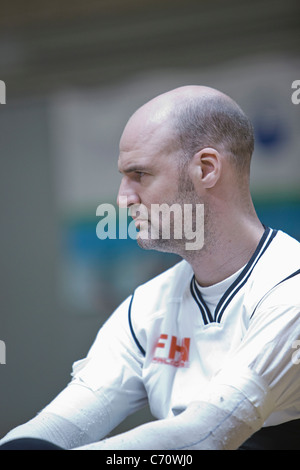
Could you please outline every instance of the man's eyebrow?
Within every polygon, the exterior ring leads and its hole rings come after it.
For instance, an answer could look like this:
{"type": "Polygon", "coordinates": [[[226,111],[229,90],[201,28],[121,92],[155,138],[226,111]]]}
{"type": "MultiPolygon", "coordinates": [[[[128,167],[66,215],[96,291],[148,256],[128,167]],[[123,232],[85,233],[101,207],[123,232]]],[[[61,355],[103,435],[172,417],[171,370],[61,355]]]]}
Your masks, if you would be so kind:
{"type": "Polygon", "coordinates": [[[125,167],[124,169],[120,169],[119,167],[119,173],[124,174],[126,174],[136,172],[143,172],[147,171],[147,167],[140,165],[133,165],[131,166],[125,167]]]}

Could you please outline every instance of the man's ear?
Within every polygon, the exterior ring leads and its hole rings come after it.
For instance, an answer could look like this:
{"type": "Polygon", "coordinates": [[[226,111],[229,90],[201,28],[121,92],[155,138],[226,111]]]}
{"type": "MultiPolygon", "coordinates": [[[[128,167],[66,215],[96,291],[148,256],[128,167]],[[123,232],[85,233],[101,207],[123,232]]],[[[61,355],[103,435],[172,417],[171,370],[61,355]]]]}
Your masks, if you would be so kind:
{"type": "Polygon", "coordinates": [[[190,169],[193,182],[196,187],[200,184],[202,188],[207,189],[214,187],[220,177],[221,173],[222,162],[221,157],[218,151],[213,148],[207,147],[199,151],[193,156],[190,169]]]}

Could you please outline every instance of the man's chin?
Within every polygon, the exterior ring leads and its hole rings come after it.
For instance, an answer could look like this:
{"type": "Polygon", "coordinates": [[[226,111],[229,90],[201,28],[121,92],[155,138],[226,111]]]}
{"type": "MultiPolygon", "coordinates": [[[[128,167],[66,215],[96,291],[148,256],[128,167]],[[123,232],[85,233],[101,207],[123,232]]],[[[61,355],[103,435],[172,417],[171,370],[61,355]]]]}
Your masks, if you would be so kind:
{"type": "Polygon", "coordinates": [[[156,245],[158,240],[153,240],[145,235],[143,236],[142,232],[139,232],[137,236],[136,240],[138,244],[142,249],[149,250],[156,249],[156,245]]]}
{"type": "Polygon", "coordinates": [[[139,246],[143,249],[148,250],[154,250],[167,253],[173,253],[178,254],[176,249],[174,245],[170,240],[164,239],[153,239],[145,237],[144,237],[139,233],[137,237],[137,242],[139,246]]]}

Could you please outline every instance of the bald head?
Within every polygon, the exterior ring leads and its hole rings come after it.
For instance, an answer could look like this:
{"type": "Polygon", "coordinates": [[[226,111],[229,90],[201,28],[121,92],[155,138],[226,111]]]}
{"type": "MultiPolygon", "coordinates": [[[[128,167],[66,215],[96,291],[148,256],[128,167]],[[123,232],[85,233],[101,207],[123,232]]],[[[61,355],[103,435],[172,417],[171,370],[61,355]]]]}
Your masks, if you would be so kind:
{"type": "Polygon", "coordinates": [[[232,163],[239,172],[248,174],[254,146],[253,128],[251,122],[242,110],[230,97],[215,89],[203,86],[183,86],[160,95],[151,100],[136,111],[129,121],[126,127],[127,137],[130,130],[134,129],[134,135],[149,136],[158,131],[169,137],[174,138],[182,150],[182,160],[186,163],[200,148],[212,147],[221,152],[226,154],[232,163]]]}
{"type": "Polygon", "coordinates": [[[141,125],[144,130],[146,125],[149,128],[167,124],[174,118],[176,111],[180,111],[180,109],[184,109],[187,104],[195,100],[204,99],[212,99],[217,96],[221,96],[226,97],[222,93],[214,89],[202,86],[183,86],[159,95],[146,103],[137,110],[129,120],[128,125],[134,125],[132,126],[141,125]]]}

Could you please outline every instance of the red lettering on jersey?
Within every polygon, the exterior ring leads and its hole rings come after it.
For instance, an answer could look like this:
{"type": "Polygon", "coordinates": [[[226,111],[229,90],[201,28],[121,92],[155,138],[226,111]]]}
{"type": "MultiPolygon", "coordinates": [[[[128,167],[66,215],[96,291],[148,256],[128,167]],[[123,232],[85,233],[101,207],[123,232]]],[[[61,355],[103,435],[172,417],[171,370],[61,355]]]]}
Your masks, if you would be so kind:
{"type": "Polygon", "coordinates": [[[169,359],[173,359],[175,358],[175,354],[176,352],[180,353],[180,360],[185,362],[188,361],[189,356],[190,338],[184,338],[181,345],[177,345],[177,338],[174,336],[172,336],[170,349],[169,354],[169,359]]]}
{"type": "Polygon", "coordinates": [[[165,343],[160,343],[160,339],[161,340],[165,339],[165,341],[168,337],[169,336],[165,334],[161,334],[159,339],[156,345],[156,348],[163,348],[165,347],[165,343]]]}
{"type": "MultiPolygon", "coordinates": [[[[172,365],[176,367],[188,367],[189,354],[190,346],[190,338],[185,338],[177,343],[177,336],[171,336],[169,343],[169,353],[166,358],[166,353],[162,352],[160,354],[157,350],[157,355],[154,357],[152,362],[163,364],[172,365]]],[[[158,348],[163,350],[168,342],[169,335],[165,334],[161,334],[158,341],[155,346],[155,350],[158,348]]]]}

